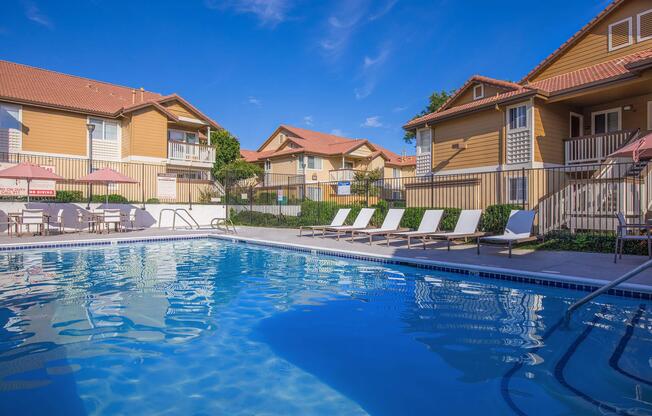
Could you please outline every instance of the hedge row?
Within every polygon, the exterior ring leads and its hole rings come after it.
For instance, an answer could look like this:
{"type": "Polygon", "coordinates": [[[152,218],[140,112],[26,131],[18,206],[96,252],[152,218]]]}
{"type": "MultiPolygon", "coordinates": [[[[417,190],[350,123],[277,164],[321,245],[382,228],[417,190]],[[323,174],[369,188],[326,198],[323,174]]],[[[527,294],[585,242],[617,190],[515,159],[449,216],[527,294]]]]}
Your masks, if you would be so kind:
{"type": "MultiPolygon", "coordinates": [[[[343,205],[327,202],[304,201],[301,205],[301,214],[297,217],[261,213],[253,211],[244,211],[237,213],[232,209],[231,218],[235,224],[240,225],[284,227],[293,227],[326,224],[330,222],[339,208],[352,208],[345,223],[351,225],[364,205],[359,204],[343,205]]],[[[411,207],[406,209],[400,225],[406,228],[417,229],[426,210],[431,209],[443,209],[444,213],[440,225],[440,229],[446,231],[453,230],[462,209],[454,208],[423,208],[411,207]]],[[[484,210],[480,225],[481,230],[492,233],[503,233],[511,209],[520,209],[516,205],[493,205],[484,210]]],[[[372,207],[376,209],[370,225],[380,226],[390,207],[386,201],[381,201],[372,207]]]]}

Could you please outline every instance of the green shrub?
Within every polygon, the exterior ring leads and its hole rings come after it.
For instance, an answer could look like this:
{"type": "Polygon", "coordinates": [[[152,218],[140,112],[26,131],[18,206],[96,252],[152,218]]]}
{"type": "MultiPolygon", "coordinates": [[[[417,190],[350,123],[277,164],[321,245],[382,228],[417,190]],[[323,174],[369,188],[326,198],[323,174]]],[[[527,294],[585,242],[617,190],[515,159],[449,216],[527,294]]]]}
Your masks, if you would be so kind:
{"type": "Polygon", "coordinates": [[[457,208],[435,208],[411,207],[407,208],[401,222],[401,227],[416,229],[419,227],[422,218],[426,210],[439,209],[443,209],[444,211],[439,227],[440,230],[445,231],[452,231],[456,224],[461,210],[457,208]]]}
{"type": "Polygon", "coordinates": [[[372,216],[371,223],[372,226],[379,227],[381,226],[383,221],[386,216],[389,209],[388,202],[384,200],[380,200],[375,204],[370,207],[375,209],[374,215],[372,216]]]}
{"type": "Polygon", "coordinates": [[[160,204],[160,200],[157,198],[150,198],[145,202],[148,204],[160,204]]]}
{"type": "Polygon", "coordinates": [[[511,210],[520,210],[522,206],[509,204],[500,204],[496,205],[489,205],[483,212],[479,227],[480,230],[493,234],[503,234],[510,214],[511,210]]]}
{"type": "Polygon", "coordinates": [[[73,202],[83,202],[83,195],[82,191],[56,191],[56,195],[55,200],[58,202],[70,203],[73,202]]]}
{"type": "MultiPolygon", "coordinates": [[[[591,252],[613,253],[615,249],[615,234],[611,233],[601,234],[585,232],[572,233],[566,230],[552,232],[547,234],[542,242],[534,243],[529,246],[539,250],[591,252]]],[[[646,241],[630,241],[625,242],[623,250],[624,254],[647,255],[647,245],[646,241]]]]}
{"type": "MultiPolygon", "coordinates": [[[[108,197],[108,202],[111,203],[129,203],[128,199],[121,195],[117,194],[109,194],[108,197]]],[[[98,203],[105,203],[107,199],[105,195],[93,195],[91,199],[91,202],[98,203]]]]}
{"type": "Polygon", "coordinates": [[[288,227],[293,228],[301,226],[299,217],[281,215],[277,215],[266,213],[262,213],[254,211],[244,211],[236,213],[234,209],[231,209],[230,214],[230,218],[235,225],[245,225],[265,227],[288,227]]]}

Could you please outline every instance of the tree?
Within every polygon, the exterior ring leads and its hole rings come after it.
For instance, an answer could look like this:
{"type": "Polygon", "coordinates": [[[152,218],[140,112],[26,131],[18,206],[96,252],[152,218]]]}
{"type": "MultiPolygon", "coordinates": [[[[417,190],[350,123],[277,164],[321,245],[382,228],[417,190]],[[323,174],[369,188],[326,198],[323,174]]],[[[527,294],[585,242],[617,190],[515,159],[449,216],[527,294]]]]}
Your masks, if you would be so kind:
{"type": "Polygon", "coordinates": [[[259,177],[263,173],[263,169],[258,165],[246,162],[244,159],[237,159],[222,166],[215,174],[216,179],[226,186],[229,186],[234,183],[247,179],[259,177]]]}
{"type": "Polygon", "coordinates": [[[373,185],[383,177],[383,172],[381,168],[377,168],[366,171],[356,171],[354,174],[354,180],[351,185],[351,193],[355,195],[363,195],[376,196],[378,193],[378,187],[373,185]]]}
{"type": "Polygon", "coordinates": [[[216,155],[213,170],[213,175],[217,178],[217,173],[225,166],[235,161],[240,158],[240,147],[239,142],[236,137],[231,134],[227,129],[221,129],[216,131],[211,131],[211,142],[216,151],[216,155]]]}
{"type": "MultiPolygon", "coordinates": [[[[430,96],[428,105],[418,114],[412,118],[417,118],[436,111],[452,96],[453,92],[448,92],[444,90],[438,92],[433,92],[430,96]]],[[[412,130],[405,133],[403,140],[407,143],[411,143],[415,138],[415,134],[412,130]]]]}

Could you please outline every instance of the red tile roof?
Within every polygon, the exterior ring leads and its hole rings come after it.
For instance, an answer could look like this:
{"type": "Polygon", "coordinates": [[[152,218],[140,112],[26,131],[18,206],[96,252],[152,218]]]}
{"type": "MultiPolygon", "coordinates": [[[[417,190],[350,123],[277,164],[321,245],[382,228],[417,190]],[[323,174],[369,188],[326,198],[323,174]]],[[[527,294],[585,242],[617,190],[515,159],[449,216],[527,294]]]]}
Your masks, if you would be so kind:
{"type": "Polygon", "coordinates": [[[179,100],[204,118],[216,128],[220,128],[219,125],[204,115],[176,94],[165,96],[161,94],[99,81],[6,61],[0,60],[0,99],[4,99],[27,104],[32,104],[85,113],[115,117],[122,113],[157,103],[161,103],[174,99],[179,100]]]}
{"type": "Polygon", "coordinates": [[[284,147],[280,150],[268,151],[253,151],[242,149],[241,156],[247,161],[251,162],[260,161],[272,157],[286,156],[291,154],[304,153],[332,156],[347,154],[364,145],[369,146],[374,152],[370,157],[374,157],[380,154],[388,161],[394,160],[397,165],[402,163],[409,164],[407,161],[400,160],[400,156],[390,151],[370,142],[366,139],[353,139],[296,127],[287,125],[281,125],[269,138],[275,137],[281,130],[285,130],[288,134],[288,140],[296,144],[298,148],[284,147]]]}
{"type": "Polygon", "coordinates": [[[637,76],[639,70],[652,66],[652,48],[605,62],[597,64],[561,75],[523,85],[515,84],[520,86],[514,90],[446,109],[437,111],[409,121],[403,128],[411,129],[428,122],[432,122],[465,112],[482,109],[494,104],[498,104],[529,95],[540,94],[549,95],[561,94],[569,90],[588,87],[598,84],[637,76]]]}

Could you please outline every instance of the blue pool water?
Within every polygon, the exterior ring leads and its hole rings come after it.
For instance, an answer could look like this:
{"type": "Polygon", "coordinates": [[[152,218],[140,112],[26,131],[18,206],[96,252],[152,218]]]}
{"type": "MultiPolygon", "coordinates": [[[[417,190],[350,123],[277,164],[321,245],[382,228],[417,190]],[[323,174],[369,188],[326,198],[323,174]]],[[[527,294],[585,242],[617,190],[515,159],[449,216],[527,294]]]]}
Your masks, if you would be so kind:
{"type": "Polygon", "coordinates": [[[376,263],[364,262],[206,239],[187,241],[0,253],[0,415],[46,414],[50,415],[117,414],[250,415],[254,414],[503,415],[652,414],[652,304],[607,296],[581,310],[567,327],[559,325],[564,309],[582,293],[376,263]]]}

